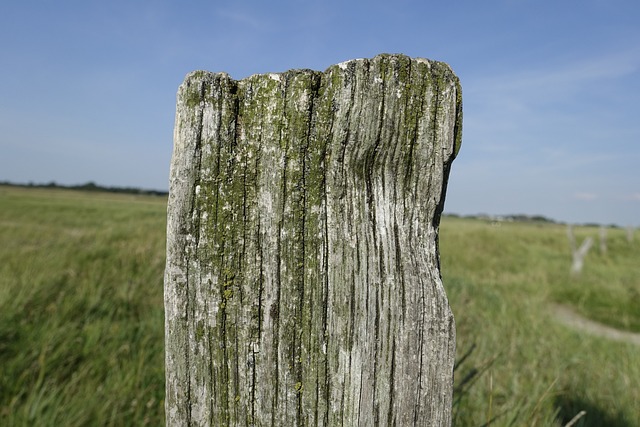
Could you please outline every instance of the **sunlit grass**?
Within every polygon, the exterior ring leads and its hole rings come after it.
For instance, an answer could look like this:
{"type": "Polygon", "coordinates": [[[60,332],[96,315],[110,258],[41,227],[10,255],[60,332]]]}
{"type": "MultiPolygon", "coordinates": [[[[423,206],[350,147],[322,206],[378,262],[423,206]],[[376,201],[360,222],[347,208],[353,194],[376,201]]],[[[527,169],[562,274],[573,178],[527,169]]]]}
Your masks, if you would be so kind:
{"type": "Polygon", "coordinates": [[[164,394],[162,273],[164,265],[164,248],[165,200],[160,198],[82,193],[60,190],[25,190],[0,187],[0,373],[0,425],[49,425],[53,426],[116,425],[161,425],[163,421],[162,399],[164,394]]]}
{"type": "MultiPolygon", "coordinates": [[[[581,410],[588,411],[577,426],[640,426],[640,387],[634,379],[640,377],[640,353],[635,345],[611,341],[571,330],[557,322],[551,309],[553,303],[568,304],[589,318],[620,327],[619,314],[630,324],[639,320],[640,304],[631,302],[624,291],[631,285],[639,289],[638,268],[634,262],[640,246],[637,242],[627,242],[624,230],[610,230],[608,234],[608,252],[600,255],[597,243],[587,256],[584,270],[580,276],[570,277],[571,255],[565,226],[550,224],[503,223],[499,224],[474,220],[444,218],[440,238],[443,276],[457,322],[458,355],[475,344],[475,349],[456,372],[456,383],[461,382],[470,369],[479,369],[475,384],[464,394],[462,403],[456,408],[457,426],[480,425],[497,416],[492,425],[500,426],[515,425],[563,425],[581,410]]],[[[597,242],[598,228],[576,228],[579,240],[590,234],[597,242]]]]}
{"type": "MultiPolygon", "coordinates": [[[[166,198],[54,190],[19,189],[0,186],[0,426],[163,426],[164,372],[162,278],[164,265],[166,198]]],[[[609,230],[607,253],[598,252],[598,228],[576,227],[577,241],[591,235],[597,242],[587,256],[581,276],[570,276],[571,255],[565,226],[549,224],[504,223],[499,226],[476,220],[443,218],[440,239],[443,279],[456,317],[458,358],[472,350],[456,370],[455,419],[456,426],[562,425],[583,409],[588,411],[580,426],[640,426],[640,352],[638,347],[576,332],[557,322],[550,309],[553,303],[567,304],[588,318],[637,332],[640,313],[638,290],[640,239],[628,243],[624,230],[609,230]]]]}

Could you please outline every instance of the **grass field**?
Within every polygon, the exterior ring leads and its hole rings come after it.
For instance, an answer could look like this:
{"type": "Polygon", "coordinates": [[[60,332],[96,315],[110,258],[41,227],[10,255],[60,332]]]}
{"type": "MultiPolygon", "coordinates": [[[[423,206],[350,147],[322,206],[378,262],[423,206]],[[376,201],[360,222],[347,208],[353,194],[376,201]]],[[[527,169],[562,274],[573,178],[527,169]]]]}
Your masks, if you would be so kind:
{"type": "MultiPolygon", "coordinates": [[[[588,411],[577,426],[640,426],[640,347],[629,344],[612,341],[571,330],[556,321],[552,314],[553,303],[567,304],[586,317],[615,326],[637,331],[640,318],[640,266],[637,261],[640,248],[639,241],[627,242],[625,230],[609,230],[607,254],[600,254],[596,245],[587,256],[583,273],[578,277],[570,276],[571,256],[565,226],[549,224],[521,223],[492,224],[487,222],[445,218],[440,226],[441,258],[444,280],[457,323],[459,356],[475,344],[475,349],[458,370],[457,382],[473,367],[482,373],[468,392],[457,394],[462,399],[458,413],[458,425],[481,425],[494,417],[499,416],[493,425],[563,425],[582,410],[588,411]]],[[[576,229],[578,241],[590,235],[597,241],[599,229],[582,227],[576,229]]]]}
{"type": "MultiPolygon", "coordinates": [[[[0,426],[163,426],[163,281],[166,198],[158,197],[0,187],[0,426]]],[[[552,306],[565,304],[590,319],[631,331],[640,331],[640,236],[628,243],[624,230],[609,229],[607,254],[598,253],[597,243],[587,256],[584,272],[576,278],[569,275],[571,256],[564,225],[507,222],[498,225],[483,221],[444,217],[440,237],[443,277],[457,321],[459,365],[456,370],[455,417],[456,426],[508,425],[562,426],[583,409],[588,412],[575,426],[640,426],[640,348],[636,345],[613,341],[573,330],[554,319],[552,306]]],[[[577,227],[577,240],[592,235],[597,242],[598,228],[577,227]]]]}
{"type": "Polygon", "coordinates": [[[163,343],[163,290],[165,198],[138,197],[100,193],[83,193],[64,190],[41,190],[0,187],[0,426],[86,426],[163,425],[164,368],[163,343]]]}

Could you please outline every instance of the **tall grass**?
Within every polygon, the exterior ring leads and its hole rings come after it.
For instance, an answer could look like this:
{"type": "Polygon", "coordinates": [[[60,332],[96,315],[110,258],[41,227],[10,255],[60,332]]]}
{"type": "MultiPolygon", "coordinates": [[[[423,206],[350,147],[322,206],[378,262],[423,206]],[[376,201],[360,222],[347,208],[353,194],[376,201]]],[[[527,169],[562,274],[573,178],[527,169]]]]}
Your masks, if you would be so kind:
{"type": "MultiPolygon", "coordinates": [[[[162,279],[164,264],[166,199],[157,197],[0,187],[0,426],[163,426],[164,373],[162,279]]],[[[514,223],[497,227],[483,221],[443,218],[440,236],[443,276],[457,323],[459,365],[456,369],[455,426],[480,426],[563,425],[582,410],[588,412],[576,426],[640,426],[640,350],[635,346],[591,336],[569,329],[556,321],[550,309],[552,303],[568,304],[588,318],[636,331],[640,314],[637,257],[640,241],[628,242],[623,230],[610,230],[606,255],[593,250],[587,256],[582,276],[570,277],[571,255],[564,226],[514,223]]],[[[597,228],[575,228],[578,241],[588,235],[599,236],[597,228]]]]}
{"type": "Polygon", "coordinates": [[[163,425],[163,325],[162,276],[164,257],[165,200],[160,198],[82,193],[60,190],[29,190],[0,187],[0,425],[16,426],[163,425]]]}
{"type": "MultiPolygon", "coordinates": [[[[640,426],[640,365],[640,352],[637,346],[608,340],[568,329],[556,320],[551,309],[555,302],[570,305],[587,317],[619,327],[636,323],[640,316],[640,302],[628,297],[640,289],[639,272],[636,261],[640,245],[628,242],[623,230],[610,230],[606,255],[595,252],[588,253],[582,275],[571,278],[571,255],[565,227],[560,225],[515,223],[498,224],[473,220],[446,218],[441,225],[440,241],[443,276],[457,324],[459,354],[475,345],[474,350],[456,371],[456,383],[460,383],[471,370],[476,369],[475,383],[456,396],[462,400],[456,408],[456,426],[479,426],[493,420],[489,425],[502,426],[538,425],[545,426],[563,425],[582,410],[588,412],[575,426],[640,426]]],[[[582,239],[589,234],[597,238],[598,229],[582,227],[575,230],[582,239]]]]}

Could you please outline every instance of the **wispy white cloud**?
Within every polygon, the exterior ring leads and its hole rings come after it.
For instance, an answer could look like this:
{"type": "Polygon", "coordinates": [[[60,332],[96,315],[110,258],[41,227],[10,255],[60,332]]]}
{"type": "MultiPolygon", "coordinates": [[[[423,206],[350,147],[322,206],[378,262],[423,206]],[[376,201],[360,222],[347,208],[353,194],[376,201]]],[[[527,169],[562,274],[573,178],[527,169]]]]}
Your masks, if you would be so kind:
{"type": "Polygon", "coordinates": [[[565,63],[542,62],[537,66],[526,70],[516,71],[511,70],[507,73],[482,79],[471,87],[471,93],[478,91],[485,94],[512,94],[516,96],[526,94],[534,96],[547,95],[551,93],[564,94],[568,91],[602,79],[613,79],[628,76],[640,70],[640,48],[632,47],[628,49],[565,63]]]}
{"type": "Polygon", "coordinates": [[[551,61],[541,62],[527,69],[509,69],[497,75],[483,76],[465,81],[464,91],[466,116],[466,128],[484,139],[493,138],[500,135],[513,139],[513,135],[517,135],[520,141],[531,138],[530,142],[539,141],[546,136],[562,141],[563,136],[580,139],[592,139],[600,135],[611,135],[612,130],[618,133],[625,131],[617,127],[600,131],[596,125],[606,119],[602,116],[608,112],[600,102],[588,102],[593,96],[612,104],[614,98],[627,96],[620,89],[604,92],[611,83],[624,87],[624,82],[640,71],[640,48],[633,47],[620,51],[567,62],[551,61]]]}
{"type": "Polygon", "coordinates": [[[256,14],[245,10],[227,9],[219,9],[217,12],[218,17],[225,21],[229,21],[246,31],[252,31],[261,32],[273,30],[273,24],[271,24],[266,16],[256,16],[256,14]]]}
{"type": "Polygon", "coordinates": [[[597,199],[598,198],[597,194],[589,192],[579,192],[573,194],[573,198],[577,200],[586,201],[593,201],[597,199]]]}
{"type": "MultiPolygon", "coordinates": [[[[635,152],[629,152],[629,145],[635,131],[635,125],[630,122],[621,122],[602,117],[607,110],[601,104],[590,99],[595,90],[602,90],[611,81],[623,87],[633,74],[640,72],[640,48],[633,47],[577,60],[563,62],[555,61],[541,62],[525,70],[510,70],[498,75],[481,77],[465,82],[465,135],[473,138],[467,147],[478,154],[500,158],[510,157],[513,164],[526,165],[541,172],[560,171],[564,177],[572,172],[593,170],[593,174],[601,174],[600,170],[611,169],[610,165],[635,152]],[[620,151],[624,146],[626,154],[620,151]]],[[[598,99],[609,100],[617,94],[601,92],[598,99]]]]}

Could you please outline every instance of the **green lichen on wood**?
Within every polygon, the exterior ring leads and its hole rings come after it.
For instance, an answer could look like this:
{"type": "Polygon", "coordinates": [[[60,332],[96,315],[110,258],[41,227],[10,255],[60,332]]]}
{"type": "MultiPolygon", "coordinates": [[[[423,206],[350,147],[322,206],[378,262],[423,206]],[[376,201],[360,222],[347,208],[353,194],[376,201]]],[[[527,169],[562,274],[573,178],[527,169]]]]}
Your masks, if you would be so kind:
{"type": "Polygon", "coordinates": [[[439,274],[433,256],[417,256],[432,247],[434,216],[438,216],[449,166],[460,144],[461,104],[459,82],[446,64],[394,55],[382,55],[372,59],[356,60],[333,66],[323,73],[307,70],[253,76],[238,82],[223,73],[194,72],[184,81],[179,94],[169,213],[167,276],[167,363],[168,377],[167,392],[168,424],[243,425],[259,422],[264,425],[331,425],[361,423],[402,423],[420,416],[429,405],[428,381],[417,376],[415,388],[400,385],[405,362],[433,353],[440,344],[445,371],[452,361],[450,337],[446,332],[450,314],[443,292],[419,298],[425,276],[435,281],[426,288],[438,290],[439,274]],[[414,346],[419,324],[428,335],[423,349],[414,346]],[[445,314],[442,320],[427,318],[434,303],[445,314]],[[407,406],[419,400],[418,407],[407,406]]]}

